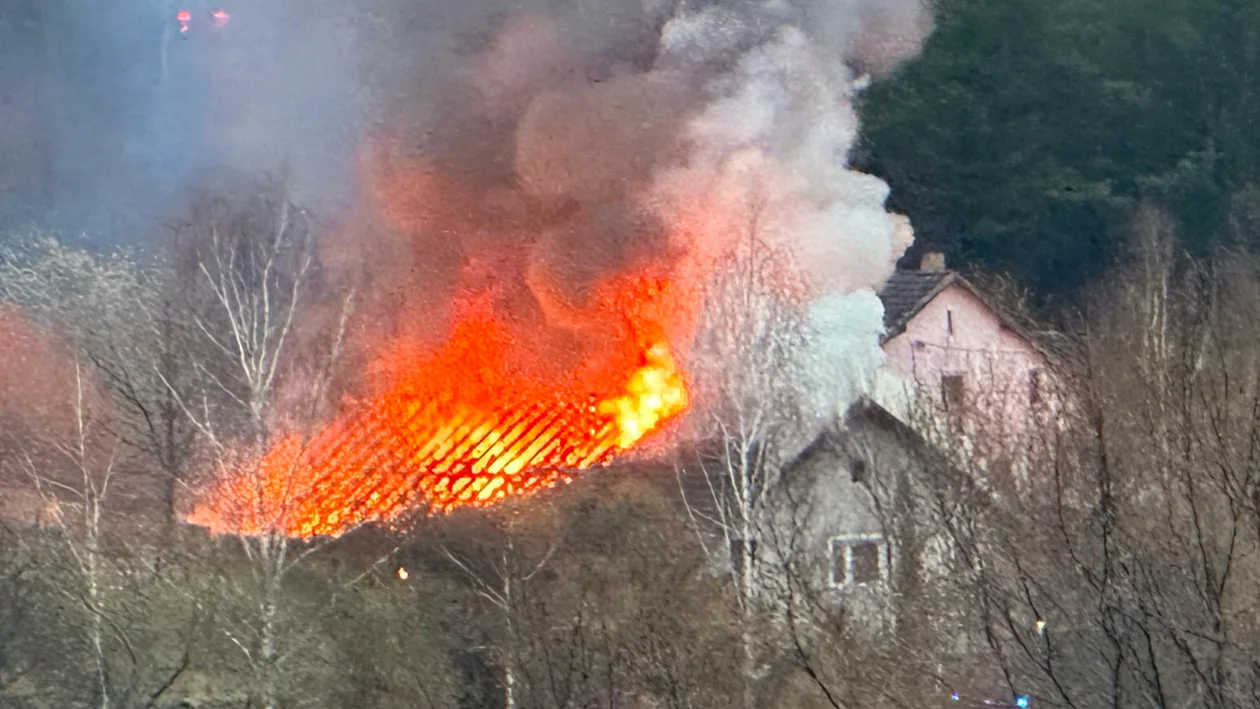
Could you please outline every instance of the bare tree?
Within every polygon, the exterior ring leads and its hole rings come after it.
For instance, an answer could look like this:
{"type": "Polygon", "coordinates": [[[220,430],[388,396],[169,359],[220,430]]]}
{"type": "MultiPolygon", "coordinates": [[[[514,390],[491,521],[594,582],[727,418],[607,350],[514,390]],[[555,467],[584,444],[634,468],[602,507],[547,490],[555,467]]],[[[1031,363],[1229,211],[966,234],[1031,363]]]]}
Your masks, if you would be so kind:
{"type": "Polygon", "coordinates": [[[690,521],[668,489],[668,470],[637,470],[600,479],[588,475],[546,498],[513,501],[507,510],[480,511],[434,522],[441,544],[435,555],[445,563],[431,567],[460,582],[464,594],[473,593],[486,615],[465,619],[471,628],[480,628],[486,639],[466,642],[486,645],[492,652],[504,704],[551,709],[593,706],[725,707],[742,694],[739,614],[725,590],[725,580],[712,575],[700,550],[678,537],[690,533],[690,521]],[[657,482],[643,483],[643,477],[656,477],[657,482]]]}
{"type": "MultiPolygon", "coordinates": [[[[59,442],[53,444],[57,451],[66,457],[77,473],[77,484],[71,485],[41,474],[29,456],[25,459],[27,470],[35,486],[56,509],[60,507],[50,491],[45,491],[44,487],[54,487],[70,494],[80,514],[76,522],[81,534],[81,544],[70,544],[70,550],[84,584],[83,606],[88,618],[88,634],[95,666],[101,709],[108,709],[111,705],[105,644],[105,614],[102,600],[103,570],[101,525],[105,501],[114,478],[118,450],[108,450],[95,461],[88,448],[97,442],[89,440],[94,436],[84,398],[84,384],[81,370],[76,362],[74,378],[74,438],[69,445],[59,442]]],[[[67,523],[58,513],[56,521],[64,530],[67,523]]]]}
{"type": "Polygon", "coordinates": [[[252,672],[257,701],[268,709],[280,706],[280,666],[293,648],[283,648],[281,603],[284,583],[296,566],[321,547],[293,541],[300,501],[311,493],[309,472],[301,463],[302,439],[325,415],[329,379],[341,352],[352,296],[342,297],[333,335],[320,347],[298,341],[298,328],[317,312],[316,268],[312,228],[307,213],[291,204],[282,182],[240,200],[208,199],[195,207],[191,220],[176,231],[176,265],[198,283],[193,295],[192,325],[207,345],[206,356],[194,364],[205,387],[195,398],[185,396],[173,381],[162,379],[193,426],[216,478],[205,489],[217,499],[198,501],[204,514],[193,521],[211,524],[213,532],[234,534],[246,557],[252,578],[246,586],[232,585],[241,600],[257,610],[222,629],[241,652],[252,672]]]}
{"type": "MultiPolygon", "coordinates": [[[[1257,342],[1249,323],[1260,310],[1254,258],[1243,254],[1222,254],[1211,262],[1194,263],[1148,245],[1128,272],[1119,274],[1088,315],[1081,366],[1056,373],[1076,391],[1079,405],[1060,412],[1063,425],[1050,430],[1048,444],[1030,456],[1029,483],[1020,491],[977,485],[938,496],[937,519],[950,531],[953,577],[973,600],[966,607],[976,663],[989,663],[998,673],[970,689],[978,695],[1030,694],[1042,704],[1078,707],[1219,707],[1252,705],[1260,678],[1253,660],[1260,642],[1253,589],[1260,569],[1260,538],[1255,505],[1258,375],[1254,360],[1257,342]]],[[[962,469],[965,480],[993,479],[992,471],[962,469]]]]}
{"type": "Polygon", "coordinates": [[[175,627],[195,624],[195,614],[170,602],[172,590],[156,568],[157,528],[169,520],[169,507],[151,505],[152,472],[130,434],[143,428],[120,390],[100,383],[110,382],[107,368],[145,370],[152,300],[147,275],[123,255],[105,256],[67,247],[47,237],[10,241],[0,258],[0,294],[19,309],[29,326],[24,334],[10,331],[10,337],[42,339],[47,345],[38,361],[27,360],[26,381],[45,382],[40,415],[28,409],[7,422],[8,467],[36,490],[43,502],[37,521],[58,531],[56,543],[47,548],[39,574],[52,579],[47,588],[66,597],[73,612],[67,623],[83,633],[95,672],[95,693],[103,707],[155,702],[187,666],[188,636],[167,636],[151,622],[158,617],[175,627]]]}
{"type": "Polygon", "coordinates": [[[678,469],[680,489],[704,551],[714,561],[731,569],[731,589],[742,614],[744,706],[753,707],[758,670],[758,625],[765,613],[759,590],[768,568],[756,564],[773,496],[780,481],[781,467],[809,433],[800,405],[800,382],[806,381],[795,354],[810,338],[809,326],[785,257],[761,238],[754,218],[742,243],[726,256],[706,290],[691,370],[696,372],[695,438],[701,442],[700,454],[678,469]]]}
{"type": "Polygon", "coordinates": [[[530,603],[529,586],[548,565],[559,544],[554,532],[549,534],[540,529],[549,517],[554,523],[554,510],[526,502],[497,509],[472,532],[462,535],[462,549],[452,546],[455,540],[442,546],[442,554],[467,580],[476,594],[493,610],[502,631],[497,633],[501,668],[504,709],[515,709],[519,704],[519,678],[522,659],[522,633],[520,616],[526,613],[530,603]]]}
{"type": "Polygon", "coordinates": [[[188,667],[190,637],[171,634],[161,638],[165,629],[143,626],[157,614],[164,623],[196,625],[195,613],[171,611],[161,604],[163,584],[130,545],[144,533],[142,525],[124,523],[127,498],[134,498],[134,489],[128,490],[122,442],[110,431],[111,408],[107,397],[87,378],[81,363],[74,362],[70,375],[70,420],[65,430],[24,430],[19,463],[51,512],[46,522],[61,533],[57,549],[64,551],[66,577],[61,578],[56,560],[63,557],[54,550],[45,571],[61,579],[49,584],[71,604],[87,644],[97,705],[104,709],[120,706],[152,706],[188,667]]]}
{"type": "Polygon", "coordinates": [[[603,480],[584,480],[585,489],[569,489],[562,508],[566,527],[565,544],[552,560],[541,621],[557,631],[531,633],[536,648],[528,656],[548,658],[531,666],[529,677],[570,676],[567,693],[551,692],[546,702],[531,701],[537,706],[640,705],[671,707],[728,707],[740,701],[744,693],[741,613],[723,576],[714,574],[702,550],[686,541],[692,522],[669,489],[671,471],[646,466],[623,471],[603,480]]]}
{"type": "Polygon", "coordinates": [[[32,318],[51,325],[79,351],[83,359],[94,366],[93,378],[109,393],[117,409],[109,424],[120,442],[151,458],[162,478],[160,489],[168,523],[175,521],[176,501],[191,450],[193,429],[172,391],[187,395],[193,383],[188,347],[192,344],[184,327],[186,319],[175,284],[157,267],[147,269],[126,253],[96,254],[59,243],[50,237],[36,235],[9,243],[0,254],[0,280],[4,296],[32,318]]]}
{"type": "MultiPolygon", "coordinates": [[[[337,683],[320,700],[323,705],[379,707],[383,709],[455,709],[468,704],[457,702],[461,688],[454,655],[466,651],[465,634],[475,629],[464,617],[462,601],[465,585],[434,572],[406,551],[390,558],[395,563],[380,563],[364,578],[353,572],[349,579],[334,579],[341,585],[351,582],[321,617],[327,619],[326,629],[338,651],[330,654],[331,662],[323,671],[338,677],[337,683]]],[[[363,554],[361,538],[354,546],[354,557],[378,557],[381,549],[374,544],[363,554]]],[[[425,530],[419,529],[408,535],[408,545],[424,539],[425,530]]],[[[390,534],[378,542],[389,549],[399,542],[390,534]]],[[[425,541],[419,543],[430,554],[435,551],[425,541]]]]}

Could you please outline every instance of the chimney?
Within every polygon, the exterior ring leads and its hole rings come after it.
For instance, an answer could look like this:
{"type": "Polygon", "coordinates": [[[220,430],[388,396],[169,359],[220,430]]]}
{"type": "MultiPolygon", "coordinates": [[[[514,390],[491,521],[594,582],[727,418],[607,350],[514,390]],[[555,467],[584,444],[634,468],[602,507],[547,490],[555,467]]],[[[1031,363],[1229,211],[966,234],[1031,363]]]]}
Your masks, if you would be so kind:
{"type": "Polygon", "coordinates": [[[923,254],[920,263],[920,271],[925,272],[931,272],[933,273],[945,271],[945,257],[943,253],[938,251],[928,251],[923,254]]]}

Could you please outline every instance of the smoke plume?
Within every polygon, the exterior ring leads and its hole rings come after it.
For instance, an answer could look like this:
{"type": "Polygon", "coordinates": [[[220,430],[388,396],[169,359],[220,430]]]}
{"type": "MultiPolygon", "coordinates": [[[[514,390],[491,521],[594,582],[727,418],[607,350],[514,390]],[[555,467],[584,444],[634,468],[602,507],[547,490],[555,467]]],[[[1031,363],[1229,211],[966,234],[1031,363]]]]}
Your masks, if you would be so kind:
{"type": "Polygon", "coordinates": [[[853,98],[870,76],[880,77],[914,54],[932,26],[927,0],[440,0],[436,2],[307,0],[221,1],[231,22],[215,28],[208,18],[219,5],[189,0],[189,37],[180,39],[173,5],[149,0],[107,10],[84,0],[17,0],[16,26],[39,29],[2,59],[6,105],[19,107],[0,143],[25,146],[31,161],[0,173],[0,201],[37,207],[22,216],[112,240],[136,238],[171,217],[197,176],[217,168],[248,172],[284,166],[298,199],[342,218],[326,255],[365,278],[375,312],[389,314],[389,331],[433,341],[446,333],[457,304],[471,295],[487,297],[523,334],[517,365],[568,367],[610,336],[605,284],[626,273],[651,274],[683,286],[697,283],[754,219],[759,237],[789,256],[804,282],[816,330],[827,335],[801,357],[814,374],[800,386],[832,405],[855,380],[843,367],[866,371],[879,362],[880,305],[873,294],[909,242],[910,230],[882,207],[888,190],[881,181],[849,169],[846,158],[859,132],[853,98]]]}
{"type": "Polygon", "coordinates": [[[389,292],[403,290],[431,316],[471,286],[470,270],[494,273],[495,294],[521,322],[531,323],[529,340],[553,362],[583,356],[607,337],[596,293],[611,275],[632,272],[662,273],[685,288],[699,285],[752,228],[760,242],[786,258],[801,281],[816,338],[798,355],[806,409],[821,417],[862,391],[883,358],[877,345],[883,311],[872,290],[884,281],[912,238],[908,222],[884,210],[888,187],[878,179],[849,169],[846,158],[859,133],[853,98],[867,82],[913,55],[930,29],[929,8],[920,0],[799,0],[771,2],[607,2],[549,3],[488,16],[489,25],[435,57],[422,79],[376,114],[383,129],[363,161],[369,198],[387,218],[389,230],[409,235],[411,261],[373,270],[379,283],[397,277],[389,292]]]}

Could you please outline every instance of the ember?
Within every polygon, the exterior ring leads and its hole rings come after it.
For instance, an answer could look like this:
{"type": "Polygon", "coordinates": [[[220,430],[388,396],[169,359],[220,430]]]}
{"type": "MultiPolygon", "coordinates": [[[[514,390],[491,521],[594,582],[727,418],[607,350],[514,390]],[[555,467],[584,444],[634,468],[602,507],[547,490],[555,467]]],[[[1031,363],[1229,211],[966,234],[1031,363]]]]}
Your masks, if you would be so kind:
{"type": "MultiPolygon", "coordinates": [[[[486,303],[474,303],[462,314],[444,348],[424,359],[403,348],[383,358],[393,383],[367,407],[347,415],[308,439],[296,434],[281,439],[259,462],[233,461],[187,518],[217,533],[280,533],[298,537],[335,536],[366,522],[395,522],[418,510],[448,511],[461,506],[485,506],[511,495],[530,494],[568,480],[573,472],[605,464],[688,407],[687,387],[659,328],[650,322],[634,322],[610,337],[613,346],[549,381],[537,381],[516,372],[510,362],[515,336],[486,303]]],[[[660,298],[669,290],[655,282],[613,285],[613,299],[660,298]]]]}

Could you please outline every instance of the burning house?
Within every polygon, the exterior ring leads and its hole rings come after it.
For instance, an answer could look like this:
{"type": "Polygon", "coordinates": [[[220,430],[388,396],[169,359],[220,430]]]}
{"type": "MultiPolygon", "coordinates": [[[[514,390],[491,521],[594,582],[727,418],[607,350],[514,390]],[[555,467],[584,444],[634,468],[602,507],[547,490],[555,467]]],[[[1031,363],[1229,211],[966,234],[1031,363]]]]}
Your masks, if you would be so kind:
{"type": "MultiPolygon", "coordinates": [[[[218,52],[206,79],[186,91],[223,97],[242,87],[245,101],[206,101],[227,129],[204,141],[230,159],[285,152],[274,126],[296,135],[323,113],[318,93],[282,106],[270,102],[324,48],[381,44],[363,60],[364,110],[338,136],[353,132],[351,205],[320,225],[291,203],[289,181],[279,201],[253,200],[257,213],[193,209],[173,266],[189,347],[156,344],[157,366],[134,367],[185,427],[188,455],[161,472],[187,490],[179,513],[210,533],[243,537],[252,589],[241,624],[260,639],[256,651],[241,645],[264,706],[277,706],[277,611],[291,563],[288,540],[337,537],[368,525],[404,528],[417,518],[532,495],[613,464],[701,449],[718,451],[727,472],[745,480],[730,499],[766,503],[728,518],[726,546],[745,580],[759,550],[774,550],[779,521],[796,526],[812,584],[835,603],[884,608],[909,581],[922,529],[886,512],[912,510],[906,488],[930,478],[936,460],[901,424],[863,397],[884,360],[885,305],[877,293],[914,237],[906,219],[885,210],[888,186],[847,162],[859,132],[855,99],[864,88],[916,52],[931,23],[922,0],[809,0],[626,4],[529,0],[506,11],[496,3],[457,3],[459,11],[431,23],[401,2],[380,25],[310,21],[261,23],[251,8],[236,9],[218,47],[190,39],[184,61],[218,52]],[[362,35],[314,45],[260,82],[244,81],[258,38],[291,37],[332,27],[362,35]],[[760,454],[773,448],[776,458],[751,482],[760,454]],[[160,368],[188,353],[184,370],[160,368]]],[[[340,86],[346,77],[330,70],[319,79],[340,86]]],[[[402,568],[387,583],[417,582],[402,568]]],[[[512,667],[502,674],[510,708],[512,667]]],[[[147,321],[135,331],[162,337],[147,321]]],[[[282,179],[301,174],[302,159],[282,179]]]]}
{"type": "Polygon", "coordinates": [[[758,359],[758,366],[791,373],[801,432],[824,425],[838,402],[852,401],[883,357],[877,344],[883,312],[873,290],[885,280],[912,237],[905,219],[885,211],[886,184],[850,168],[846,157],[858,134],[854,97],[870,80],[914,53],[931,25],[925,4],[854,1],[842,3],[706,3],[679,9],[652,2],[635,11],[607,6],[592,13],[549,6],[498,15],[474,47],[436,50],[427,76],[386,76],[385,83],[416,84],[380,105],[357,154],[365,201],[320,254],[361,294],[358,311],[372,314],[350,333],[367,366],[356,399],[316,426],[276,426],[261,451],[247,445],[216,458],[214,476],[191,504],[188,520],[218,532],[336,535],[364,523],[393,523],[419,512],[487,503],[544,488],[655,442],[686,439],[722,398],[722,377],[751,361],[720,329],[739,329],[739,317],[714,317],[713,281],[770,253],[777,265],[743,290],[722,296],[718,311],[796,312],[802,325],[792,342],[764,342],[778,360],[758,359]]]}

